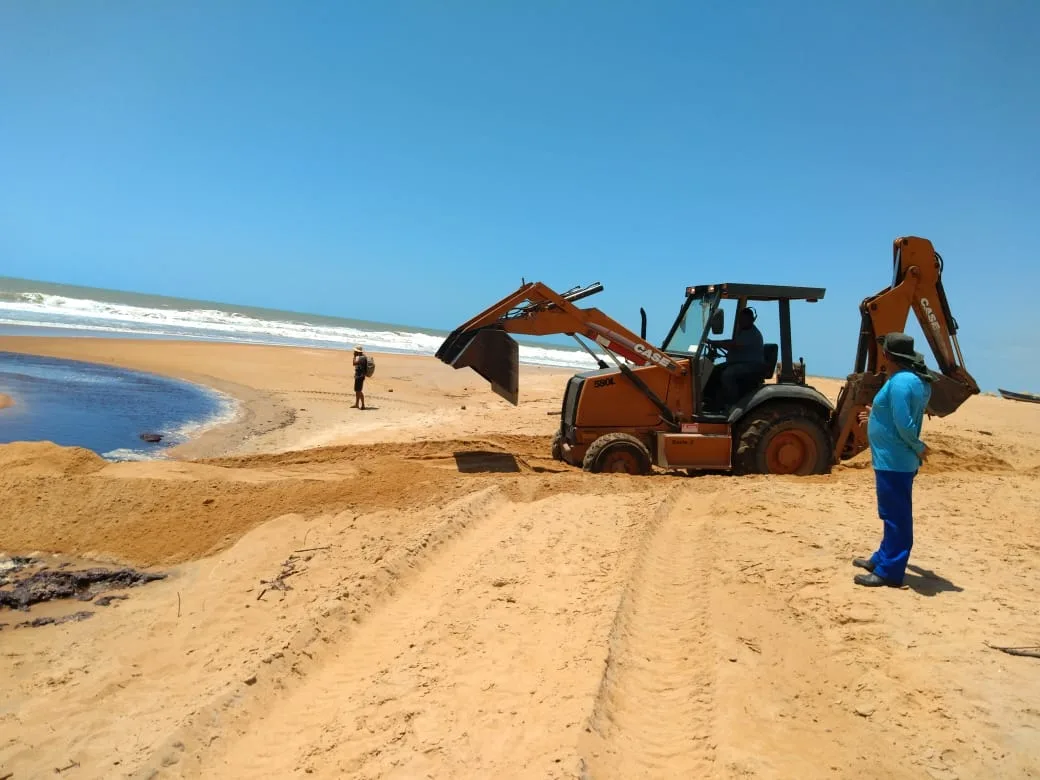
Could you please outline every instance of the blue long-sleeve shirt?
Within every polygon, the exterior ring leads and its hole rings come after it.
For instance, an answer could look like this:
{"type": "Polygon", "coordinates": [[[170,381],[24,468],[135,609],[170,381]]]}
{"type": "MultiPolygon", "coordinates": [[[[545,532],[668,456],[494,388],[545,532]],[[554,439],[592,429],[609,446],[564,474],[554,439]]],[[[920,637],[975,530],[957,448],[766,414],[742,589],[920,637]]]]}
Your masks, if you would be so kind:
{"type": "Polygon", "coordinates": [[[919,454],[926,448],[920,437],[924,413],[931,395],[931,386],[912,372],[904,370],[898,372],[889,378],[875,397],[868,421],[868,436],[874,469],[903,472],[916,472],[920,466],[919,454]]]}

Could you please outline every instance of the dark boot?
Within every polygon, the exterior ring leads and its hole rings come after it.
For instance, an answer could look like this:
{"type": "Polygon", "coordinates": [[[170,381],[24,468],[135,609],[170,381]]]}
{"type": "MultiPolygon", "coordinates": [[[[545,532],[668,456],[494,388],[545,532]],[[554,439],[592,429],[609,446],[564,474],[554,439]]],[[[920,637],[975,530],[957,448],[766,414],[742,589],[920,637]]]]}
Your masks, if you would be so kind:
{"type": "Polygon", "coordinates": [[[872,573],[854,576],[854,582],[859,585],[870,587],[888,586],[889,587],[901,587],[901,584],[886,580],[871,572],[872,573]]]}
{"type": "Polygon", "coordinates": [[[852,562],[853,566],[861,568],[866,570],[873,573],[874,568],[874,564],[871,560],[862,558],[855,558],[852,562]]]}

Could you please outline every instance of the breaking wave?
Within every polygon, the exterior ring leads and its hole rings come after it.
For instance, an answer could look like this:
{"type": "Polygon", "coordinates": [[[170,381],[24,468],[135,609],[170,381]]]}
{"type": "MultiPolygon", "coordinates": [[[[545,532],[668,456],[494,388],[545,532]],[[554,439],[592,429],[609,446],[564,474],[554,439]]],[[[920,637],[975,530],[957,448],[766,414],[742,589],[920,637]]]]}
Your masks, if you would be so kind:
{"type": "MultiPolygon", "coordinates": [[[[196,339],[246,343],[347,348],[361,342],[370,350],[423,355],[434,355],[446,335],[418,329],[394,329],[363,322],[276,312],[252,313],[221,308],[178,308],[164,304],[149,306],[39,292],[12,292],[0,290],[0,325],[20,327],[39,327],[75,331],[88,331],[115,336],[196,339]]],[[[519,351],[521,362],[534,365],[571,368],[595,368],[595,362],[587,353],[577,350],[520,344],[519,351]]]]}

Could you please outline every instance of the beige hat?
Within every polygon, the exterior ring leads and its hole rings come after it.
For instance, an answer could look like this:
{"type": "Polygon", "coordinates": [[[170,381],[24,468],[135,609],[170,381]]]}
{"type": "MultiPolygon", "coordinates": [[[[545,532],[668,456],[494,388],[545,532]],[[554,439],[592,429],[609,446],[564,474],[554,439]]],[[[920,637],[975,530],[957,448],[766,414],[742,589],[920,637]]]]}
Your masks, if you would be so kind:
{"type": "Polygon", "coordinates": [[[356,347],[355,345],[354,351],[355,353],[359,353],[363,351],[361,345],[357,345],[356,347]]]}

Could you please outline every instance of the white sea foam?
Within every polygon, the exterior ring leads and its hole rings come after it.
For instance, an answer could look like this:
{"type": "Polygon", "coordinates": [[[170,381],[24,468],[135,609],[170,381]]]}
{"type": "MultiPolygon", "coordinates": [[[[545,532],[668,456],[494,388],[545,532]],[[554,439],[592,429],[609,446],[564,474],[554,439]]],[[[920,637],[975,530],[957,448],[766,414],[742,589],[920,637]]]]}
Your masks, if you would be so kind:
{"type": "MultiPolygon", "coordinates": [[[[324,346],[345,348],[361,342],[370,350],[432,355],[443,342],[443,336],[416,330],[392,330],[310,322],[287,315],[285,319],[267,319],[214,308],[194,308],[190,309],[158,308],[36,292],[25,292],[0,299],[0,325],[58,328],[65,330],[86,330],[117,335],[200,339],[236,342],[324,346]]],[[[577,350],[523,345],[519,346],[520,362],[546,366],[574,368],[593,368],[596,364],[588,354],[577,350]]]]}
{"type": "Polygon", "coordinates": [[[109,461],[124,462],[132,461],[137,462],[141,462],[164,459],[165,455],[163,453],[151,454],[144,451],[127,448],[120,448],[103,453],[101,457],[109,461]]]}
{"type": "Polygon", "coordinates": [[[230,396],[210,388],[203,388],[206,392],[217,400],[217,410],[207,418],[200,420],[190,421],[173,430],[161,431],[165,438],[175,443],[180,443],[190,440],[215,427],[232,422],[238,417],[241,407],[240,403],[230,396]]]}
{"type": "Polygon", "coordinates": [[[187,422],[175,428],[164,428],[156,431],[162,435],[163,447],[151,446],[139,449],[129,448],[119,448],[103,453],[102,457],[111,461],[146,461],[167,459],[169,448],[191,440],[214,427],[234,421],[240,412],[240,405],[237,400],[225,394],[210,388],[200,388],[217,400],[217,410],[206,418],[187,422]]]}

